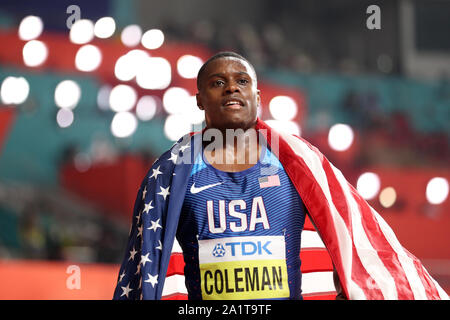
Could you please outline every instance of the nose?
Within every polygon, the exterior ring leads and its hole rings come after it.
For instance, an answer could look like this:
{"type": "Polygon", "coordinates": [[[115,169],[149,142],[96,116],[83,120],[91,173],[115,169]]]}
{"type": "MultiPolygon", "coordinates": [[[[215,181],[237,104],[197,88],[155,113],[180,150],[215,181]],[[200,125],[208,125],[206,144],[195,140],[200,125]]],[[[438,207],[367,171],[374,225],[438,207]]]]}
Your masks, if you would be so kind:
{"type": "Polygon", "coordinates": [[[225,94],[230,94],[241,91],[239,89],[239,88],[236,83],[230,81],[226,86],[224,89],[225,94]]]}

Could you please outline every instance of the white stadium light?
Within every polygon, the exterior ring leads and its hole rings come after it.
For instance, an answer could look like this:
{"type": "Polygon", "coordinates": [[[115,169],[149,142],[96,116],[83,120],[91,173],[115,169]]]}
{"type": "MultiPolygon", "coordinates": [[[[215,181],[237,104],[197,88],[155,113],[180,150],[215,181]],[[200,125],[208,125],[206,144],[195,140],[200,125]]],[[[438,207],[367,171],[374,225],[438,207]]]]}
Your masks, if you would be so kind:
{"type": "Polygon", "coordinates": [[[266,123],[272,128],[276,131],[285,133],[292,134],[299,136],[301,135],[301,129],[299,125],[296,122],[283,120],[267,120],[266,123]]]}
{"type": "Polygon", "coordinates": [[[94,35],[94,24],[91,20],[85,19],[80,19],[75,22],[72,26],[70,30],[69,36],[71,41],[72,42],[76,44],[85,44],[89,42],[93,39],[94,35]]]}
{"type": "Polygon", "coordinates": [[[135,25],[129,25],[122,30],[121,35],[121,40],[124,45],[128,47],[133,47],[138,45],[141,41],[142,34],[142,30],[139,26],[134,24],[135,25]]]}
{"type": "Polygon", "coordinates": [[[60,108],[57,113],[56,117],[57,123],[61,128],[66,128],[68,127],[73,123],[74,119],[74,115],[71,109],[64,108],[60,108]]]}
{"type": "Polygon", "coordinates": [[[44,63],[47,58],[48,54],[48,50],[46,45],[42,41],[36,40],[31,40],[26,43],[23,48],[23,58],[25,65],[31,67],[35,67],[39,66],[44,63]]]}
{"type": "Polygon", "coordinates": [[[203,60],[198,57],[190,55],[183,55],[178,59],[177,64],[177,70],[180,76],[187,79],[192,79],[196,78],[199,70],[203,64],[203,60]]]}
{"type": "Polygon", "coordinates": [[[79,101],[81,97],[81,90],[78,84],[72,80],[64,80],[57,85],[55,89],[54,99],[57,106],[63,108],[67,108],[71,109],[75,108],[79,101]]]}
{"type": "Polygon", "coordinates": [[[24,103],[28,96],[30,88],[27,80],[23,77],[15,77],[9,76],[4,79],[1,86],[0,90],[0,94],[3,104],[19,104],[24,103]]]}
{"type": "Polygon", "coordinates": [[[99,90],[97,96],[97,104],[99,108],[100,109],[104,111],[110,110],[109,98],[112,87],[109,85],[103,85],[99,90]]]}
{"type": "Polygon", "coordinates": [[[94,26],[94,35],[99,38],[105,39],[110,37],[114,34],[116,27],[115,20],[111,17],[103,17],[98,20],[97,21],[94,26]]]}
{"type": "Polygon", "coordinates": [[[78,49],[75,59],[75,65],[78,70],[88,72],[93,71],[98,68],[102,60],[102,55],[100,50],[96,46],[88,44],[83,46],[78,49]]]}
{"type": "Polygon", "coordinates": [[[130,51],[126,54],[118,58],[115,65],[115,70],[114,70],[116,78],[122,81],[129,81],[133,79],[137,75],[138,71],[145,63],[146,59],[150,57],[147,52],[139,49],[135,49],[130,51]]]}
{"type": "Polygon", "coordinates": [[[449,185],[447,179],[446,179],[442,177],[433,177],[428,183],[426,189],[426,197],[429,203],[437,205],[442,203],[447,199],[449,192],[449,185]]]}
{"type": "Polygon", "coordinates": [[[113,111],[118,112],[130,111],[134,106],[136,102],[137,98],[137,94],[136,90],[132,87],[124,84],[120,84],[114,87],[113,87],[110,93],[109,98],[109,102],[110,106],[113,111]]]}
{"type": "Polygon", "coordinates": [[[148,57],[144,59],[143,58],[141,66],[137,69],[136,80],[137,84],[143,89],[158,90],[166,89],[170,84],[172,79],[171,76],[172,71],[169,61],[164,58],[158,57],[148,57]]]}
{"type": "Polygon", "coordinates": [[[160,47],[161,47],[164,42],[164,34],[161,30],[157,29],[152,29],[147,31],[142,35],[142,37],[141,42],[144,47],[148,49],[156,49],[160,47]]]}
{"type": "Polygon", "coordinates": [[[125,138],[130,136],[136,131],[138,123],[135,115],[129,112],[119,112],[115,114],[111,123],[111,131],[114,136],[120,138],[125,138]]]}
{"type": "Polygon", "coordinates": [[[367,173],[364,173],[358,178],[357,183],[357,190],[364,199],[369,200],[373,199],[378,193],[380,189],[380,180],[378,176],[374,173],[370,172],[365,172],[367,173]]]}
{"type": "Polygon", "coordinates": [[[277,96],[272,98],[269,104],[269,110],[273,118],[276,120],[286,121],[293,120],[297,113],[298,109],[297,102],[296,104],[295,100],[288,96],[277,96]]]}
{"type": "Polygon", "coordinates": [[[43,22],[41,18],[37,16],[31,16],[33,15],[23,18],[19,26],[18,33],[21,40],[29,41],[38,38],[41,34],[43,30],[43,22]]]}
{"type": "Polygon", "coordinates": [[[186,105],[183,111],[182,112],[185,116],[187,121],[190,123],[194,125],[198,125],[202,123],[205,119],[205,114],[204,110],[200,110],[197,105],[197,101],[196,96],[190,96],[187,100],[186,105]]]}
{"type": "Polygon", "coordinates": [[[333,150],[340,151],[344,151],[348,149],[352,145],[354,138],[354,134],[352,129],[349,125],[343,124],[335,124],[330,128],[328,136],[328,142],[330,146],[333,150]]]}
{"type": "Polygon", "coordinates": [[[189,92],[185,89],[180,87],[171,87],[164,92],[162,103],[163,101],[163,106],[166,112],[170,114],[179,114],[183,113],[183,108],[185,108],[187,103],[190,96],[189,92]]]}
{"type": "Polygon", "coordinates": [[[149,96],[142,96],[137,103],[136,108],[136,114],[139,119],[143,121],[148,121],[152,119],[155,116],[157,108],[157,101],[155,97],[149,96]]]}
{"type": "Polygon", "coordinates": [[[165,121],[164,128],[164,132],[167,138],[172,141],[176,141],[184,135],[192,131],[192,125],[188,122],[186,120],[184,116],[182,115],[176,114],[172,114],[167,117],[165,121]]]}

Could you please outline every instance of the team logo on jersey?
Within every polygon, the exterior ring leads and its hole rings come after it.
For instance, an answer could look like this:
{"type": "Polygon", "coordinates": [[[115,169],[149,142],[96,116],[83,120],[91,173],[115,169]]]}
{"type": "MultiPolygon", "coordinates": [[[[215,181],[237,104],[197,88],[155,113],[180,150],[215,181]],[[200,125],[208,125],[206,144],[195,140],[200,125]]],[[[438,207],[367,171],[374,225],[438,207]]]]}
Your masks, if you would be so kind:
{"type": "Polygon", "coordinates": [[[207,185],[200,187],[195,187],[195,181],[191,187],[190,192],[193,194],[195,194],[208,189],[219,185],[223,184],[223,182],[221,182],[213,184],[207,185]]]}
{"type": "Polygon", "coordinates": [[[218,243],[219,244],[216,244],[212,252],[212,255],[215,257],[223,257],[225,255],[226,251],[222,244],[218,243]]]}

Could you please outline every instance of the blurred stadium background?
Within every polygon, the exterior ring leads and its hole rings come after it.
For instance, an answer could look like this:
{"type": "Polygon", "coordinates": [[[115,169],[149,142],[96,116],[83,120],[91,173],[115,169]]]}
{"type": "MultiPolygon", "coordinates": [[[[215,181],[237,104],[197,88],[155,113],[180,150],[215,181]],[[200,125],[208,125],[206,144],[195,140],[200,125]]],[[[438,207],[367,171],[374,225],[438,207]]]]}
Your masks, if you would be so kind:
{"type": "Polygon", "coordinates": [[[149,0],[49,1],[2,0],[0,4],[0,291],[0,299],[111,299],[130,226],[132,208],[139,184],[155,158],[185,132],[201,127],[203,116],[195,107],[195,76],[203,61],[218,50],[233,50],[245,56],[256,66],[262,97],[261,117],[272,125],[301,135],[320,149],[388,222],[405,248],[421,259],[432,276],[450,293],[449,139],[450,135],[450,0],[365,1],[312,1],[229,0],[225,3],[205,0],[149,0]],[[381,29],[369,30],[366,25],[368,5],[377,4],[381,10],[381,29]],[[78,265],[81,271],[81,288],[72,290],[67,285],[69,265],[78,265]],[[78,7],[81,19],[75,22],[78,7]]]}

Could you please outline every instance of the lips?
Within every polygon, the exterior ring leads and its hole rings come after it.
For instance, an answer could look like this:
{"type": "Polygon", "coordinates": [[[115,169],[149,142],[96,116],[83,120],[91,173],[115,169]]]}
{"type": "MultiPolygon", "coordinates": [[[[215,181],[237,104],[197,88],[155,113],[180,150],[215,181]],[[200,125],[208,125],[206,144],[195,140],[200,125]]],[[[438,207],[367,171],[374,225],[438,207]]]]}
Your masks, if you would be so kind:
{"type": "Polygon", "coordinates": [[[222,105],[225,107],[230,108],[239,108],[245,105],[242,99],[233,97],[228,97],[222,101],[222,105]]]}

